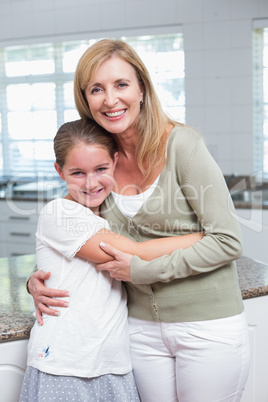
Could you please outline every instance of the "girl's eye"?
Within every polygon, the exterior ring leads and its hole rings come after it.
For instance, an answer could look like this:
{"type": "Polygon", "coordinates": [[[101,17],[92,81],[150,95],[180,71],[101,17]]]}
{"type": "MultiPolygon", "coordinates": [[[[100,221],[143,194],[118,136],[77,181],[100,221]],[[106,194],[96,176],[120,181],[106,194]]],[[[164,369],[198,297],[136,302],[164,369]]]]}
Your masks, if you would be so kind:
{"type": "Polygon", "coordinates": [[[106,171],[108,169],[105,167],[101,167],[97,169],[98,174],[99,173],[102,173],[106,171]]]}
{"type": "Polygon", "coordinates": [[[73,172],[72,175],[74,176],[78,176],[83,174],[84,173],[77,171],[79,172],[73,172]]]}

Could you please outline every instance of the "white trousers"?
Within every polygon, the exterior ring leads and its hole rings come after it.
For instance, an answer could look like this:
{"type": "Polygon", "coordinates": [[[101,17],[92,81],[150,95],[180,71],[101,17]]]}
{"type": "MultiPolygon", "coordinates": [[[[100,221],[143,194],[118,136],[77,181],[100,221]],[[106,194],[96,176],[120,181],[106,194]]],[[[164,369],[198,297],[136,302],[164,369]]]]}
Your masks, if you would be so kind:
{"type": "Polygon", "coordinates": [[[246,382],[249,370],[250,358],[248,331],[245,313],[222,319],[204,321],[176,323],[150,322],[129,317],[129,325],[131,345],[131,356],[135,378],[142,402],[236,402],[240,401],[246,382]]]}

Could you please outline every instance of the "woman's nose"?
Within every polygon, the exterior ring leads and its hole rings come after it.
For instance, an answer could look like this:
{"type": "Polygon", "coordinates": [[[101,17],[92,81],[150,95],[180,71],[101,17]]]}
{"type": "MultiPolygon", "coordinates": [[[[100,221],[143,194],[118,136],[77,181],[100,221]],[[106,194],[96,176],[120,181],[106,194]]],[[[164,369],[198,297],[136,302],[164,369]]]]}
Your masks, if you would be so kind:
{"type": "Polygon", "coordinates": [[[104,101],[107,106],[112,107],[117,104],[118,100],[118,98],[115,90],[113,89],[107,89],[105,93],[105,99],[104,101]]]}

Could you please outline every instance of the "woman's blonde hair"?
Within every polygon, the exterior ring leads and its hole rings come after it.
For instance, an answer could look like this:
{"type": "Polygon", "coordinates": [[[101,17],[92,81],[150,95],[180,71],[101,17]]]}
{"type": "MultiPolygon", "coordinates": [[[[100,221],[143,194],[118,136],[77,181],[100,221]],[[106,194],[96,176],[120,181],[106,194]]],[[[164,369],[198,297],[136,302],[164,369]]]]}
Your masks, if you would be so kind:
{"type": "Polygon", "coordinates": [[[68,122],[62,125],[58,130],[54,139],[54,150],[56,161],[61,169],[65,164],[67,155],[72,148],[77,145],[81,144],[91,145],[95,145],[106,149],[108,153],[112,160],[114,160],[115,154],[117,151],[117,146],[115,141],[111,135],[103,128],[93,121],[89,121],[88,119],[82,119],[74,121],[68,122]]]}
{"type": "Polygon", "coordinates": [[[169,118],[163,110],[153,85],[148,71],[141,59],[133,49],[125,42],[121,40],[104,39],[97,42],[88,48],[82,56],[79,61],[76,69],[74,81],[74,96],[77,109],[82,118],[93,119],[92,115],[85,96],[85,90],[92,77],[103,62],[115,55],[130,64],[134,68],[139,83],[143,92],[143,101],[137,126],[138,142],[136,156],[138,165],[143,174],[144,179],[148,178],[152,172],[150,169],[154,170],[163,160],[165,156],[165,147],[163,141],[163,137],[168,123],[177,124],[170,118],[169,118]]]}

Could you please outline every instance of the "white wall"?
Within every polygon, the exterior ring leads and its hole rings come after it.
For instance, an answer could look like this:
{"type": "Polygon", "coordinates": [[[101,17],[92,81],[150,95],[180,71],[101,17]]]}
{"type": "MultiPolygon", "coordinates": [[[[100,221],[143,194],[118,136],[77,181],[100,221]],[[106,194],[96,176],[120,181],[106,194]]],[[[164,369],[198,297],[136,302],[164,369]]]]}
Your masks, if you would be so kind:
{"type": "Polygon", "coordinates": [[[106,37],[119,30],[127,35],[130,29],[140,28],[141,34],[151,27],[156,33],[162,26],[182,24],[185,41],[186,75],[186,113],[187,123],[194,125],[203,132],[210,150],[225,174],[253,174],[252,147],[252,25],[253,19],[268,17],[268,0],[15,0],[0,0],[0,46],[44,42],[57,39],[99,38],[104,31],[106,37]]]}
{"type": "Polygon", "coordinates": [[[268,264],[267,242],[268,236],[268,210],[256,209],[238,209],[236,210],[241,229],[243,241],[243,255],[253,259],[268,264]]]}

